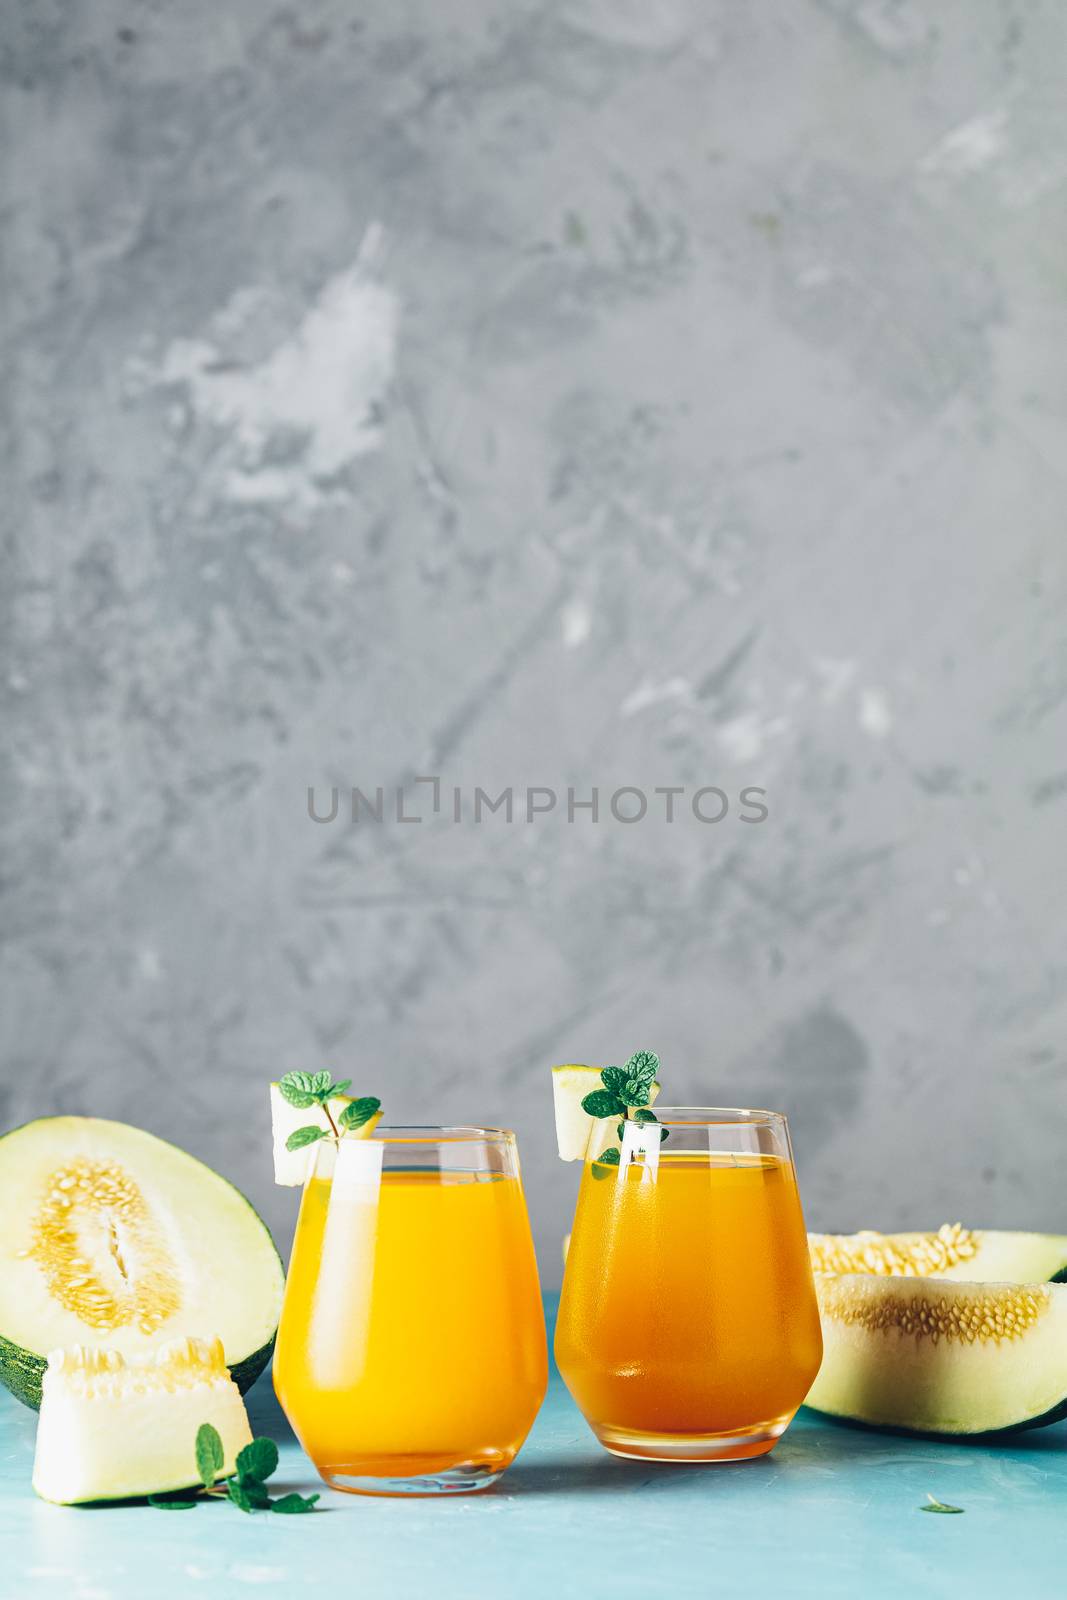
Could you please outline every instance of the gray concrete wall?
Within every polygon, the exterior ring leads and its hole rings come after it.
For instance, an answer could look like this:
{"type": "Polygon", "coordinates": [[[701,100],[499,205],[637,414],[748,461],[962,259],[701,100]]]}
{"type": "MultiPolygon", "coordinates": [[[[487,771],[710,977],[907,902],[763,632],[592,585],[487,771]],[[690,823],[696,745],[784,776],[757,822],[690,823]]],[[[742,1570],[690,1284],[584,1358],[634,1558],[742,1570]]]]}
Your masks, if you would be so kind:
{"type": "Polygon", "coordinates": [[[294,1198],[270,1187],[265,1083],[288,1068],[330,1066],[406,1120],[500,1120],[518,1128],[546,1279],[553,1279],[575,1179],[555,1158],[547,1070],[554,1060],[617,1061],[641,1045],[659,1049],[673,1099],[780,1105],[790,1113],[810,1221],[829,1227],[971,1222],[1067,1228],[1063,825],[1067,814],[1064,423],[1067,405],[1067,10],[1053,1],[464,0],[132,3],[26,0],[3,16],[3,368],[8,410],[2,615],[0,1126],[61,1109],[127,1118],[188,1146],[244,1185],[286,1239],[294,1198]],[[652,799],[639,825],[587,814],[451,821],[451,790],[599,787],[641,786],[652,799]],[[307,788],[394,786],[439,774],[443,809],[420,824],[310,821],[307,788]],[[684,809],[701,785],[719,785],[734,803],[719,825],[684,809]],[[735,799],[746,784],[767,790],[768,820],[742,824],[735,799]],[[674,824],[653,788],[686,787],[674,824]]]}

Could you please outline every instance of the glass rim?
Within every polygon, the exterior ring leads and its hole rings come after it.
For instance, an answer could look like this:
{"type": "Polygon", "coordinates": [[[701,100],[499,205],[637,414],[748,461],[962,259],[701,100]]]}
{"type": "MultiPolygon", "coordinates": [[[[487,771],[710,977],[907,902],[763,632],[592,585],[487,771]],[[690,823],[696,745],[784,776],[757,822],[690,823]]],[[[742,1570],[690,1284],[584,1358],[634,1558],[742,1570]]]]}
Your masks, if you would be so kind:
{"type": "Polygon", "coordinates": [[[476,1143],[507,1143],[516,1141],[513,1129],[462,1124],[453,1125],[379,1124],[373,1131],[368,1142],[396,1145],[425,1145],[476,1143]]]}
{"type": "Polygon", "coordinates": [[[755,1126],[767,1124],[787,1124],[785,1113],[767,1109],[712,1106],[674,1105],[661,1106],[657,1103],[653,1109],[657,1121],[662,1125],[693,1126],[755,1126]]]}

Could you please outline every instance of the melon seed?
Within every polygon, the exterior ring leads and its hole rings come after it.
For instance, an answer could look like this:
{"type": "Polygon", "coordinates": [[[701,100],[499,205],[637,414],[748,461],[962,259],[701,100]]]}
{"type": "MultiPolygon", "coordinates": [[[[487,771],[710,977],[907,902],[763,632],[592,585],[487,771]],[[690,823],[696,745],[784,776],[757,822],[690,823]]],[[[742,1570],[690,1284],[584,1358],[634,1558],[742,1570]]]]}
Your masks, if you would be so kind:
{"type": "Polygon", "coordinates": [[[934,1285],[913,1288],[893,1294],[869,1292],[856,1277],[824,1276],[816,1277],[820,1314],[841,1324],[858,1326],[866,1331],[897,1332],[920,1339],[989,1343],[1020,1338],[1052,1307],[1052,1294],[1043,1286],[983,1288],[975,1285],[967,1292],[956,1289],[939,1293],[934,1285]]]}
{"type": "Polygon", "coordinates": [[[920,1234],[909,1240],[892,1239],[874,1231],[865,1231],[855,1235],[811,1235],[809,1243],[813,1269],[818,1272],[891,1276],[934,1276],[959,1263],[973,1258],[979,1248],[974,1232],[957,1224],[943,1224],[936,1233],[920,1234]]]}
{"type": "Polygon", "coordinates": [[[137,1184],[115,1164],[82,1159],[52,1173],[32,1224],[32,1243],[24,1253],[38,1262],[52,1297],[89,1327],[102,1333],[133,1324],[149,1336],[181,1307],[180,1283],[174,1260],[137,1184]],[[102,1281],[87,1255],[97,1241],[112,1264],[119,1282],[102,1281]]]}

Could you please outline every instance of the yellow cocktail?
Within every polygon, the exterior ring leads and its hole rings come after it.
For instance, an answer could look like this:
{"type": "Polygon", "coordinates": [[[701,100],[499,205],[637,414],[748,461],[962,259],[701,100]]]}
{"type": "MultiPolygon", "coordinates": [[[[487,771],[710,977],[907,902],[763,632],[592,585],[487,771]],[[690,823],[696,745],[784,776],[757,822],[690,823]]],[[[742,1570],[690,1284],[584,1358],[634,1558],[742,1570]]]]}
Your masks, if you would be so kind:
{"type": "Polygon", "coordinates": [[[545,1335],[537,1273],[513,1135],[492,1129],[381,1130],[370,1140],[325,1147],[306,1183],[287,1282],[274,1369],[275,1389],[301,1443],[324,1478],[336,1487],[375,1493],[464,1492],[490,1484],[514,1459],[539,1409],[548,1380],[545,1335]]]}
{"type": "MultiPolygon", "coordinates": [[[[797,1410],[819,1368],[822,1346],[805,1230],[784,1120],[774,1114],[656,1108],[668,1141],[660,1145],[661,1127],[625,1124],[619,1165],[585,1164],[560,1303],[555,1349],[560,1372],[600,1441],[616,1453],[654,1459],[727,1460],[762,1454],[773,1446],[797,1410]]],[[[601,1153],[603,1134],[593,1139],[592,1152],[601,1153]]]]}

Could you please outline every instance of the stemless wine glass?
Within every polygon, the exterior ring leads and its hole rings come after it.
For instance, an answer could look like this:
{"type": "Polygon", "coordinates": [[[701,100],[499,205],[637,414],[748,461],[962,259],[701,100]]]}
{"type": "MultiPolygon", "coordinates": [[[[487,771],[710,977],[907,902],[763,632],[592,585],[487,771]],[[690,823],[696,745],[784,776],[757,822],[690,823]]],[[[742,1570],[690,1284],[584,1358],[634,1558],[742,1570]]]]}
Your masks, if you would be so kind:
{"type": "Polygon", "coordinates": [[[556,1361],[571,1393],[599,1440],[614,1454],[651,1460],[728,1461],[760,1455],[772,1449],[803,1400],[820,1366],[823,1342],[785,1116],[764,1110],[656,1107],[659,1125],[624,1122],[620,1147],[612,1124],[599,1124],[590,1140],[590,1156],[610,1150],[618,1164],[586,1160],[565,1271],[555,1342],[556,1361]]]}
{"type": "Polygon", "coordinates": [[[547,1358],[543,1311],[513,1132],[479,1127],[378,1128],[370,1139],[319,1143],[309,1164],[287,1281],[273,1371],[277,1395],[303,1447],[327,1484],[351,1492],[394,1495],[464,1493],[488,1487],[510,1465],[527,1435],[546,1392],[547,1358]]]}

